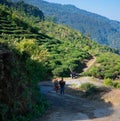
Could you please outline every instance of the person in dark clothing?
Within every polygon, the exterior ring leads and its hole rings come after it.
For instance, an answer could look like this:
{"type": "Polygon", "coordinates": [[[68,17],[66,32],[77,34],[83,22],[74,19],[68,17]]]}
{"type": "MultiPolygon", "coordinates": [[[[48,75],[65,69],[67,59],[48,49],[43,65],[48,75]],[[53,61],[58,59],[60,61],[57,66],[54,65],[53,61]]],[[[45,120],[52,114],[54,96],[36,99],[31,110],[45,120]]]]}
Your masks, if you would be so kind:
{"type": "Polygon", "coordinates": [[[72,71],[70,75],[72,79],[75,78],[76,75],[75,72],[72,71]]]}
{"type": "Polygon", "coordinates": [[[70,75],[73,80],[74,74],[73,70],[70,74],[70,75]]]}
{"type": "Polygon", "coordinates": [[[60,90],[60,94],[63,94],[64,95],[65,83],[64,79],[63,81],[63,76],[60,82],[59,80],[60,90]]]}

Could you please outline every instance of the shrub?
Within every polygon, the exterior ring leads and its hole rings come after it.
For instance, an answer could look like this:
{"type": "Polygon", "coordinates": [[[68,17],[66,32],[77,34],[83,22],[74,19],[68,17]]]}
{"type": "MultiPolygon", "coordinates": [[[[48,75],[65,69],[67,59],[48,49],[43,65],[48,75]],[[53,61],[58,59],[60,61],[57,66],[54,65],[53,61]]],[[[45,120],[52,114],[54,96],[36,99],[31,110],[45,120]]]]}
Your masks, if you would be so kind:
{"type": "Polygon", "coordinates": [[[120,82],[118,85],[117,83],[117,88],[120,89],[120,82]]]}
{"type": "Polygon", "coordinates": [[[108,78],[109,79],[104,79],[104,85],[107,86],[111,86],[112,88],[113,84],[113,80],[108,78]]]}
{"type": "Polygon", "coordinates": [[[120,88],[120,83],[117,81],[110,79],[105,79],[104,81],[104,85],[116,88],[120,88]]]}
{"type": "Polygon", "coordinates": [[[96,92],[97,88],[95,85],[88,82],[87,83],[83,83],[80,87],[80,89],[84,90],[86,93],[88,95],[93,93],[96,92]]]}
{"type": "Polygon", "coordinates": [[[64,77],[69,75],[70,71],[69,69],[63,66],[61,66],[56,68],[52,71],[55,76],[59,76],[64,77]]]}
{"type": "Polygon", "coordinates": [[[0,44],[0,48],[2,52],[3,52],[1,57],[0,58],[3,66],[4,67],[0,69],[2,70],[1,77],[2,77],[0,82],[1,86],[0,97],[0,121],[27,121],[33,118],[34,116],[34,118],[42,113],[44,113],[43,112],[47,106],[47,104],[45,100],[44,101],[42,97],[40,94],[39,89],[37,89],[37,84],[40,79],[41,81],[43,77],[44,79],[44,74],[46,71],[46,70],[43,65],[44,59],[43,51],[40,53],[39,54],[41,55],[42,59],[40,58],[38,62],[36,58],[38,56],[37,55],[34,50],[36,50],[31,48],[23,48],[21,52],[20,51],[21,48],[17,48],[17,50],[14,48],[17,47],[13,44],[11,47],[10,44],[11,44],[10,42],[8,47],[6,42],[6,47],[4,44],[0,44]],[[28,55],[29,53],[29,56],[24,56],[24,52],[25,50],[28,55]],[[32,53],[33,51],[34,52],[33,54],[35,55],[33,58],[32,53]],[[42,52],[42,56],[41,54],[42,52]]]}
{"type": "Polygon", "coordinates": [[[96,64],[89,69],[87,73],[88,75],[93,76],[95,77],[104,79],[104,78],[108,79],[107,78],[113,79],[117,78],[118,74],[119,76],[120,70],[120,63],[119,65],[120,61],[120,56],[112,53],[103,53],[105,54],[100,54],[97,59],[96,64]]]}
{"type": "Polygon", "coordinates": [[[114,88],[118,88],[120,84],[118,81],[113,81],[113,86],[114,88]]]}

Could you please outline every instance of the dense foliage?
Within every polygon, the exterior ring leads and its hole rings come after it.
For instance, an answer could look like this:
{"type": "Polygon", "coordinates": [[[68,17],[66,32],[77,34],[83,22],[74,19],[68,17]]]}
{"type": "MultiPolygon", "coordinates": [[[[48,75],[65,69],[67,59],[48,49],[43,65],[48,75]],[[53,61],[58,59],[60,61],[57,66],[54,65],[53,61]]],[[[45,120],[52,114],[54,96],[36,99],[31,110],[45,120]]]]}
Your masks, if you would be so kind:
{"type": "MultiPolygon", "coordinates": [[[[100,43],[100,44],[104,44],[115,48],[119,49],[120,52],[120,22],[110,20],[104,17],[79,9],[74,6],[70,5],[64,5],[52,3],[49,3],[45,1],[41,0],[23,0],[27,3],[34,5],[38,7],[44,12],[45,16],[51,16],[46,18],[49,18],[49,20],[53,20],[55,22],[60,23],[62,24],[71,26],[71,27],[80,31],[85,35],[89,34],[93,40],[100,43]]],[[[18,0],[14,0],[16,1],[18,0]]]]}
{"type": "Polygon", "coordinates": [[[12,8],[14,10],[18,10],[19,12],[19,13],[23,11],[28,15],[32,16],[30,15],[38,17],[42,20],[44,19],[44,15],[42,11],[38,9],[38,8],[28,4],[25,4],[23,0],[19,0],[18,2],[12,3],[11,0],[1,0],[0,3],[0,4],[7,5],[7,6],[12,8]]]}
{"type": "Polygon", "coordinates": [[[117,80],[113,80],[109,78],[105,79],[104,80],[104,85],[109,87],[116,88],[120,89],[120,82],[117,80]]]}
{"type": "Polygon", "coordinates": [[[1,50],[0,56],[1,68],[0,93],[0,120],[3,121],[11,120],[12,121],[24,121],[28,120],[28,121],[32,118],[40,115],[46,108],[47,104],[46,102],[40,94],[37,85],[38,81],[44,79],[43,75],[47,74],[46,73],[43,63],[46,58],[42,58],[48,53],[43,48],[39,48],[37,44],[32,40],[26,41],[28,40],[22,40],[20,43],[14,40],[10,39],[10,41],[6,40],[0,39],[0,52],[1,50]],[[34,49],[37,47],[37,50],[34,49]],[[39,58],[36,57],[39,55],[39,58]]]}
{"type": "MultiPolygon", "coordinates": [[[[37,41],[34,39],[39,37],[44,38],[44,36],[40,34],[38,35],[36,28],[35,28],[29,23],[26,22],[29,20],[23,20],[21,15],[22,14],[17,11],[10,10],[7,6],[0,5],[0,37],[1,35],[0,42],[0,70],[1,68],[0,75],[0,120],[3,121],[11,120],[14,121],[28,121],[37,116],[40,116],[46,108],[47,107],[47,103],[46,102],[40,94],[40,93],[39,89],[37,85],[40,80],[43,80],[47,78],[47,69],[45,63],[48,58],[49,55],[47,51],[44,47],[38,45],[37,41]],[[28,38],[30,39],[24,39],[26,38],[24,37],[28,38]]],[[[40,21],[40,17],[38,20],[40,21]]]]}
{"type": "Polygon", "coordinates": [[[27,23],[26,20],[22,19],[23,17],[15,11],[16,12],[12,12],[12,9],[11,11],[5,6],[0,5],[0,24],[1,22],[0,27],[0,34],[1,34],[0,36],[3,37],[5,36],[3,35],[11,35],[15,37],[25,37],[34,38],[32,37],[36,38],[35,37],[37,38],[38,34],[37,36],[37,32],[36,28],[33,28],[31,24],[30,26],[30,23],[27,23]]]}
{"type": "Polygon", "coordinates": [[[120,74],[120,56],[115,54],[109,53],[105,53],[103,54],[102,54],[98,56],[96,64],[86,73],[89,75],[94,76],[98,78],[110,78],[112,79],[119,78],[120,74]]]}
{"type": "Polygon", "coordinates": [[[84,50],[89,51],[92,55],[94,52],[94,55],[99,53],[102,52],[102,53],[104,52],[108,52],[108,51],[117,53],[118,51],[112,48],[105,46],[103,46],[93,41],[91,41],[89,35],[85,36],[84,36],[79,32],[67,26],[65,26],[58,24],[52,23],[54,22],[42,21],[44,22],[40,22],[37,24],[35,25],[39,28],[39,32],[42,33],[47,34],[47,35],[62,41],[69,41],[74,44],[75,44],[75,47],[78,47],[84,50]]]}

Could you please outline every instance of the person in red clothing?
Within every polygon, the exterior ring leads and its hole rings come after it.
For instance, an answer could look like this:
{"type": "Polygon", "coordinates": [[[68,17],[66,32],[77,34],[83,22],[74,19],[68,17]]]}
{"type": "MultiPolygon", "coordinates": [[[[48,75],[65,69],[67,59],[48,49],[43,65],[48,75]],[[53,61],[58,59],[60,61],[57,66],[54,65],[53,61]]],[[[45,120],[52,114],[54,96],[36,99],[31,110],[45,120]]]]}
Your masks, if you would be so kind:
{"type": "Polygon", "coordinates": [[[56,78],[54,81],[54,88],[56,92],[57,93],[58,93],[59,85],[58,80],[56,78]]]}
{"type": "Polygon", "coordinates": [[[60,88],[60,94],[63,94],[64,95],[65,83],[64,79],[63,81],[63,76],[62,78],[59,82],[60,88]]]}

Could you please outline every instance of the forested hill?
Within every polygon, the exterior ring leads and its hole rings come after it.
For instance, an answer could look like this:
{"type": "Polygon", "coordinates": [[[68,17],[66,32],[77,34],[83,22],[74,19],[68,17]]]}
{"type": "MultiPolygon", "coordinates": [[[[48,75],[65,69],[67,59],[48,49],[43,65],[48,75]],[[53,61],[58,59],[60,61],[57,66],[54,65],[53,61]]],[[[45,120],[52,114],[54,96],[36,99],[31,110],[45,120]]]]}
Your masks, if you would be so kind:
{"type": "MultiPolygon", "coordinates": [[[[29,3],[38,7],[44,12],[45,16],[50,16],[49,19],[51,19],[59,23],[65,24],[71,26],[71,27],[80,31],[85,35],[90,35],[92,40],[99,42],[99,43],[103,44],[116,48],[120,50],[120,22],[116,21],[109,20],[109,19],[99,15],[95,14],[79,9],[74,6],[70,5],[63,5],[51,3],[46,2],[42,0],[23,0],[28,3],[29,3]]],[[[16,1],[18,0],[13,0],[16,1]]]]}
{"type": "Polygon", "coordinates": [[[9,0],[0,0],[0,4],[2,4],[6,5],[11,8],[15,10],[19,10],[19,12],[22,11],[20,12],[24,11],[27,15],[39,17],[40,19],[44,19],[44,15],[42,11],[38,8],[32,5],[26,4],[22,1],[23,0],[14,3],[9,0]]]}

